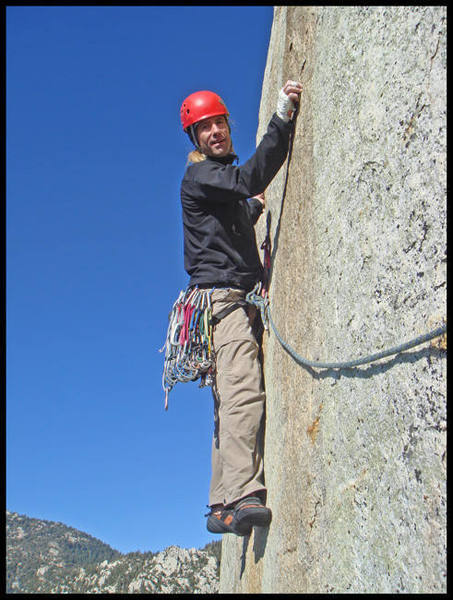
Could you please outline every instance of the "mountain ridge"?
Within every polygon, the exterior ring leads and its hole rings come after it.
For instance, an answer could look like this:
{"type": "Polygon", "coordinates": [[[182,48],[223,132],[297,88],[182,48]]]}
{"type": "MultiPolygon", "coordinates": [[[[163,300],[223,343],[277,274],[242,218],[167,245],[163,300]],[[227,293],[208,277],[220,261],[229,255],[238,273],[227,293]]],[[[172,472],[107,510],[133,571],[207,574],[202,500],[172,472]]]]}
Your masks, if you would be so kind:
{"type": "Polygon", "coordinates": [[[95,537],[60,522],[34,518],[6,510],[6,542],[7,574],[6,593],[216,593],[218,589],[220,554],[220,542],[211,542],[201,549],[185,549],[172,545],[159,552],[138,552],[121,553],[95,537]]]}

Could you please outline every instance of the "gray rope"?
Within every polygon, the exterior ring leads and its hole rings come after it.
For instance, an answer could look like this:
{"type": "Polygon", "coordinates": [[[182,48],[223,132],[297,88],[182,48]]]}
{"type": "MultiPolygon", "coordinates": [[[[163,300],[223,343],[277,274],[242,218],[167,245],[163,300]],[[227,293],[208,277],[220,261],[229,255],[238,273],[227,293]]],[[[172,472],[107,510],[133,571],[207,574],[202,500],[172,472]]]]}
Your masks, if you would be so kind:
{"type": "Polygon", "coordinates": [[[271,316],[269,304],[266,300],[251,291],[246,298],[248,302],[260,308],[261,314],[266,316],[278,340],[282,346],[298,364],[321,369],[342,369],[349,368],[373,362],[388,356],[397,354],[426,342],[442,335],[446,333],[446,324],[439,327],[428,333],[419,336],[409,341],[379,352],[360,358],[342,362],[328,362],[312,361],[303,357],[294,350],[288,343],[284,341],[278,330],[271,316]]]}

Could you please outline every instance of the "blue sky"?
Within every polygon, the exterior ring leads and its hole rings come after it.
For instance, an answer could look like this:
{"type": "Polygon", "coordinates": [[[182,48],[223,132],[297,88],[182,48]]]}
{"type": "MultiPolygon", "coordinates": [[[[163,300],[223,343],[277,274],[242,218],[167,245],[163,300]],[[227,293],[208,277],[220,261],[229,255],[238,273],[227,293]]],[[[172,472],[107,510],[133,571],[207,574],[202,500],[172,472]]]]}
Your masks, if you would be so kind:
{"type": "Polygon", "coordinates": [[[164,344],[169,310],[188,279],[183,267],[183,244],[179,190],[191,144],[180,127],[179,110],[183,99],[197,89],[212,89],[224,98],[233,119],[233,141],[241,163],[254,152],[262,83],[273,16],[273,7],[183,7],[19,6],[6,8],[7,124],[7,202],[6,206],[7,266],[7,509],[32,517],[59,521],[93,535],[122,552],[160,550],[168,546],[199,547],[218,538],[206,530],[213,411],[210,388],[199,389],[197,383],[178,384],[171,393],[169,411],[165,412],[161,383],[163,356],[158,350],[164,344]]]}

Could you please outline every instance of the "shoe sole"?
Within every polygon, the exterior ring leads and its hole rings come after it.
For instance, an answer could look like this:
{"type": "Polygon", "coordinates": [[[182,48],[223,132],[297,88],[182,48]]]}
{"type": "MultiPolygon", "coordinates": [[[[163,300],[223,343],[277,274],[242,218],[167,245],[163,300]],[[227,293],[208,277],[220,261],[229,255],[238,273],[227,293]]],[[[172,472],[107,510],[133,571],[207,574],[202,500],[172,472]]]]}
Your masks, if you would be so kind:
{"type": "Polygon", "coordinates": [[[230,527],[224,524],[216,518],[209,517],[207,523],[207,529],[212,533],[220,534],[231,533],[241,536],[250,535],[252,527],[249,524],[245,523],[241,526],[237,527],[234,518],[230,527]]]}

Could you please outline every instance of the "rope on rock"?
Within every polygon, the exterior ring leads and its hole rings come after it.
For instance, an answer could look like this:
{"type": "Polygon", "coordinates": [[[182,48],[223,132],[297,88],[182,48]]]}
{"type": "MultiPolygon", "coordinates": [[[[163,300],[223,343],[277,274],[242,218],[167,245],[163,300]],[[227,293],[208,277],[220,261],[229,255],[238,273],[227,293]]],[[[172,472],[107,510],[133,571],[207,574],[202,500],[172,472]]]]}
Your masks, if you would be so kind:
{"type": "Polygon", "coordinates": [[[331,362],[313,361],[303,357],[291,347],[288,343],[284,341],[275,324],[272,318],[268,298],[261,295],[261,286],[259,283],[246,297],[246,301],[260,309],[265,328],[268,329],[269,322],[278,340],[282,346],[299,365],[322,369],[345,369],[373,362],[388,356],[398,354],[404,351],[429,341],[446,333],[446,323],[428,333],[419,336],[409,341],[390,348],[361,358],[340,362],[331,362]]]}

